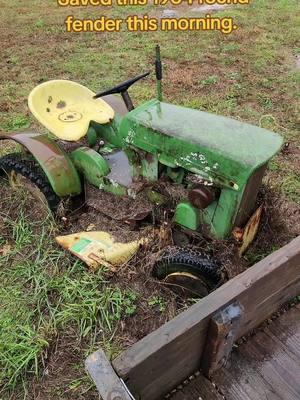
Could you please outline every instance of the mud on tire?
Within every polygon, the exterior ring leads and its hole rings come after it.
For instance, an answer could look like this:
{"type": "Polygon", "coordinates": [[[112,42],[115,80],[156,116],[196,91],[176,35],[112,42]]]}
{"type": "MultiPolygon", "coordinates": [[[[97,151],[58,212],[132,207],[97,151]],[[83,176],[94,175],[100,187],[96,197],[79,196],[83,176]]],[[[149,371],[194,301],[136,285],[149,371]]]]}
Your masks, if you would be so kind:
{"type": "Polygon", "coordinates": [[[45,197],[48,204],[50,210],[55,213],[60,203],[60,198],[56,195],[51,186],[45,174],[39,165],[32,159],[27,159],[20,153],[13,153],[8,155],[7,155],[0,158],[0,177],[10,173],[15,172],[21,175],[28,180],[41,191],[41,192],[45,197]]]}

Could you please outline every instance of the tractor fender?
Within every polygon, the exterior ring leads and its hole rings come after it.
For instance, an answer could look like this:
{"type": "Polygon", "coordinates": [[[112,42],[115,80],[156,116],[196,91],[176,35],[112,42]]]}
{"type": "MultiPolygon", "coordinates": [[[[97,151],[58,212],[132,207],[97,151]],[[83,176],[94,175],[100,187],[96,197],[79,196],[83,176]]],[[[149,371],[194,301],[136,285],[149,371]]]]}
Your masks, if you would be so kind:
{"type": "Polygon", "coordinates": [[[0,140],[12,140],[24,146],[33,156],[42,168],[48,179],[55,193],[60,197],[80,194],[82,190],[80,178],[71,160],[65,151],[61,149],[57,143],[43,134],[28,131],[24,132],[0,133],[0,140]]]}
{"type": "Polygon", "coordinates": [[[86,181],[95,186],[98,187],[104,182],[102,178],[110,173],[110,168],[108,163],[105,158],[94,150],[87,147],[81,147],[71,152],[71,158],[78,171],[83,175],[86,181]]]}

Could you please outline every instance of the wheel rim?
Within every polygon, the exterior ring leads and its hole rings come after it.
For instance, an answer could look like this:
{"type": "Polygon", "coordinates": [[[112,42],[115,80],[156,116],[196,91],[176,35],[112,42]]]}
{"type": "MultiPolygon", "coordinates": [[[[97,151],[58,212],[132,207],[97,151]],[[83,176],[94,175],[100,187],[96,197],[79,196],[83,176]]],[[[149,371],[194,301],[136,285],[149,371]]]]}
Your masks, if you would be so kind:
{"type": "Polygon", "coordinates": [[[204,280],[199,277],[187,272],[175,272],[166,276],[164,280],[165,283],[171,286],[174,291],[179,294],[189,297],[195,297],[202,298],[208,295],[210,291],[208,286],[204,280]]]}

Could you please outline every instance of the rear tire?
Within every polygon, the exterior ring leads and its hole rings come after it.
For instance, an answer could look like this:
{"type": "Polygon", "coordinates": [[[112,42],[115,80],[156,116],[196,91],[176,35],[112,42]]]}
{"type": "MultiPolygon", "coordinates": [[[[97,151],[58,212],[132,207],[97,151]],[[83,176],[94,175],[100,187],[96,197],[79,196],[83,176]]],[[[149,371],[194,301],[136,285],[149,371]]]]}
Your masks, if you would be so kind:
{"type": "Polygon", "coordinates": [[[182,287],[183,292],[187,292],[195,297],[204,297],[216,288],[221,283],[221,277],[220,266],[208,255],[194,248],[184,248],[176,246],[170,246],[163,250],[162,254],[156,262],[153,269],[153,276],[160,280],[164,280],[168,284],[178,288],[182,287]]]}
{"type": "Polygon", "coordinates": [[[38,164],[32,159],[28,159],[24,158],[21,153],[14,153],[7,155],[0,158],[0,176],[5,174],[9,177],[16,175],[20,175],[28,181],[30,181],[30,184],[37,188],[41,193],[44,197],[49,208],[53,213],[56,213],[61,200],[55,193],[52,188],[44,172],[38,164]]]}

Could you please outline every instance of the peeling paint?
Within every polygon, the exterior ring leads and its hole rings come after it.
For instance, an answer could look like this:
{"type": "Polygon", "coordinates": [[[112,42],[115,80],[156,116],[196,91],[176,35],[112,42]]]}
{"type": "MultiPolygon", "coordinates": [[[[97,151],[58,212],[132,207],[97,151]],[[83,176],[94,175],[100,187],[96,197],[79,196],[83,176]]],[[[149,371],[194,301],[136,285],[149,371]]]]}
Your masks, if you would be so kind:
{"type": "Polygon", "coordinates": [[[134,131],[131,129],[130,129],[127,136],[125,140],[127,142],[125,143],[131,144],[133,143],[135,136],[135,131],[134,131]]]}

